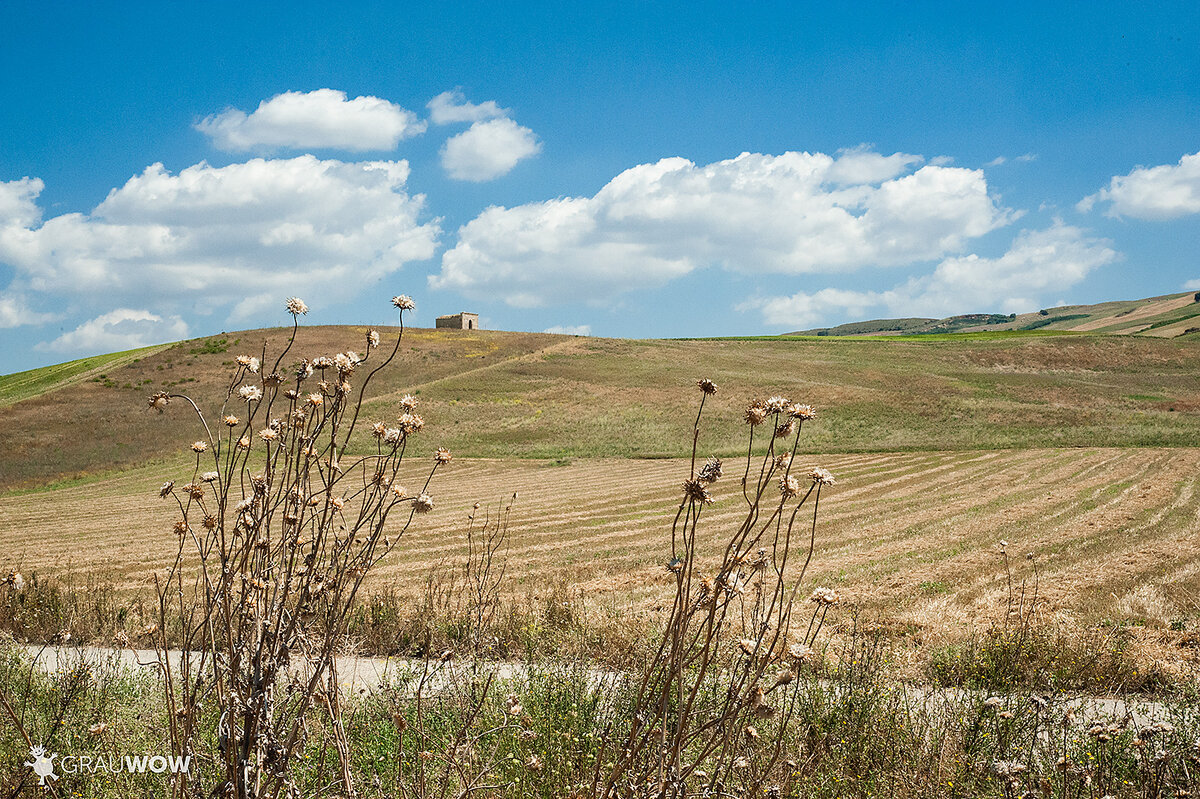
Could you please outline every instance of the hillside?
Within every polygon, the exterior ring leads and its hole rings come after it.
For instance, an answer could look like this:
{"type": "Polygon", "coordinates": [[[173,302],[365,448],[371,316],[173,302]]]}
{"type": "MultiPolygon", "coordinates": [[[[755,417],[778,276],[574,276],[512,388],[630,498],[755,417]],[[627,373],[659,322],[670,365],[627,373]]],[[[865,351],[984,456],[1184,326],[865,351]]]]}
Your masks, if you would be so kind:
{"type": "MultiPolygon", "coordinates": [[[[988,332],[977,335],[886,338],[825,337],[712,340],[616,340],[521,333],[409,329],[398,361],[369,387],[366,419],[394,419],[403,393],[417,394],[428,426],[423,434],[428,450],[444,444],[460,456],[546,459],[682,456],[688,449],[699,376],[710,376],[721,388],[709,407],[706,440],[711,454],[732,455],[745,450],[739,418],[748,399],[780,393],[818,406],[821,419],[803,443],[812,452],[915,451],[1078,446],[1193,446],[1200,438],[1200,345],[1194,335],[1181,338],[988,332]]],[[[178,404],[163,415],[147,410],[146,397],[159,389],[186,392],[215,414],[227,387],[234,356],[278,351],[286,331],[258,329],[115,357],[95,373],[56,367],[0,378],[0,397],[27,394],[0,413],[0,490],[38,487],[57,481],[87,479],[178,456],[199,431],[197,420],[178,404]]],[[[364,328],[304,327],[297,343],[296,358],[363,348],[364,328]]]]}
{"type": "Polygon", "coordinates": [[[1021,314],[965,314],[938,319],[926,318],[910,318],[870,320],[796,332],[790,335],[845,336],[884,335],[917,335],[964,332],[1007,331],[1046,331],[1081,332],[1173,338],[1200,332],[1200,293],[1187,292],[1128,301],[1116,301],[1090,305],[1059,306],[1021,314]]]}

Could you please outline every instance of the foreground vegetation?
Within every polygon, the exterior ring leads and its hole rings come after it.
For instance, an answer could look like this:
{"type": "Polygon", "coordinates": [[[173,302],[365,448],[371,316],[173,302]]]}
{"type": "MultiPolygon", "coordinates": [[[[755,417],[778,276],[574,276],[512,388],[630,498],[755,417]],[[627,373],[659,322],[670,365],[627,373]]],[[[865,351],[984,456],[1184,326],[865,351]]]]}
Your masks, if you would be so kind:
{"type": "MultiPolygon", "coordinates": [[[[826,652],[829,664],[799,676],[794,712],[783,731],[770,721],[756,723],[755,736],[738,732],[737,758],[757,759],[776,734],[784,740],[783,757],[764,795],[801,798],[866,797],[1177,797],[1200,789],[1196,745],[1200,724],[1195,704],[1175,698],[1128,716],[1125,707],[1024,690],[937,693],[914,689],[892,679],[888,654],[870,635],[860,634],[826,652]]],[[[471,760],[483,777],[478,795],[553,798],[591,795],[597,772],[613,754],[602,742],[630,728],[635,685],[627,675],[598,672],[585,661],[538,659],[499,677],[491,674],[492,665],[468,662],[400,664],[380,689],[344,696],[340,710],[357,795],[367,797],[458,795],[442,789],[451,752],[469,747],[471,760]],[[423,679],[439,688],[425,691],[420,721],[413,699],[423,679]],[[489,698],[480,707],[470,700],[490,678],[489,698]]],[[[53,753],[107,757],[168,751],[166,713],[152,672],[133,673],[112,663],[78,663],[48,674],[31,666],[24,651],[0,644],[0,684],[13,687],[10,703],[32,738],[53,753]]],[[[333,719],[323,707],[313,718],[295,769],[296,791],[302,795],[345,796],[335,764],[339,758],[333,719]]],[[[167,795],[170,784],[161,774],[62,774],[52,790],[59,796],[94,798],[167,795]]],[[[29,747],[7,718],[0,727],[0,794],[33,797],[44,793],[26,762],[29,747]]],[[[193,767],[211,785],[215,765],[203,756],[193,767]]],[[[744,783],[735,770],[722,795],[736,795],[744,783]]],[[[217,718],[206,717],[200,727],[215,730],[217,718]]]]}

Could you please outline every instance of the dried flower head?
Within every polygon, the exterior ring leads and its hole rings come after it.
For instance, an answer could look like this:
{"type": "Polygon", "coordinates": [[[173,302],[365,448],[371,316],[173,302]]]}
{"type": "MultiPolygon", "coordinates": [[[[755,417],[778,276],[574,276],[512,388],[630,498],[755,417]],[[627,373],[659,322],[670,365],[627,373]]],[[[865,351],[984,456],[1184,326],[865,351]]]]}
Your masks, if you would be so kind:
{"type": "Polygon", "coordinates": [[[322,405],[324,401],[323,395],[319,393],[309,393],[306,398],[306,404],[307,404],[313,407],[318,407],[322,405]]]}
{"type": "Polygon", "coordinates": [[[148,408],[156,410],[162,413],[168,405],[170,400],[170,395],[163,390],[152,395],[148,401],[148,408]]]}
{"type": "Polygon", "coordinates": [[[207,450],[208,446],[207,442],[200,440],[194,442],[191,446],[192,451],[198,453],[202,453],[207,450]]]}
{"type": "Polygon", "coordinates": [[[816,410],[810,405],[796,403],[790,406],[787,412],[791,418],[803,421],[812,420],[816,415],[816,410]]]}
{"type": "Polygon", "coordinates": [[[809,662],[815,658],[815,652],[811,646],[801,643],[794,643],[788,647],[787,653],[792,660],[799,663],[809,662]]]}
{"type": "Polygon", "coordinates": [[[840,600],[838,593],[833,589],[825,587],[820,587],[814,590],[809,600],[825,607],[837,604],[840,600]]]}
{"type": "Polygon", "coordinates": [[[241,398],[248,402],[259,401],[262,397],[262,391],[257,385],[243,385],[238,389],[238,393],[241,398]]]}
{"type": "Polygon", "coordinates": [[[776,438],[785,438],[791,436],[796,427],[795,421],[789,418],[787,421],[780,424],[776,427],[774,434],[776,438]]]}
{"type": "Polygon", "coordinates": [[[710,457],[700,471],[697,477],[702,482],[710,484],[715,482],[723,475],[722,463],[720,459],[715,457],[710,457]]]}
{"type": "Polygon", "coordinates": [[[685,499],[703,504],[712,504],[714,500],[707,488],[706,484],[697,479],[686,480],[682,485],[685,499]]]}
{"type": "Polygon", "coordinates": [[[259,437],[265,441],[272,441],[278,439],[278,432],[269,427],[259,431],[259,437]]]}
{"type": "Polygon", "coordinates": [[[405,413],[399,417],[398,422],[402,430],[407,434],[419,432],[423,428],[425,423],[423,419],[418,415],[410,413],[405,413]]]}
{"type": "Polygon", "coordinates": [[[102,721],[93,724],[88,727],[88,734],[94,737],[98,736],[104,733],[107,728],[107,724],[102,721]]]}
{"type": "Polygon", "coordinates": [[[381,338],[379,332],[373,329],[368,331],[367,336],[367,348],[368,352],[380,345],[381,338]]]}
{"type": "Polygon", "coordinates": [[[781,477],[779,483],[779,489],[784,498],[790,498],[800,494],[800,481],[793,475],[788,474],[781,477]]]}
{"type": "Polygon", "coordinates": [[[710,396],[715,394],[717,388],[715,384],[712,380],[705,378],[697,381],[697,384],[703,394],[710,396]]]}
{"type": "Polygon", "coordinates": [[[407,413],[410,413],[414,411],[418,404],[418,400],[411,395],[406,394],[400,399],[399,404],[402,410],[407,413]]]}
{"type": "Polygon", "coordinates": [[[759,401],[755,401],[748,406],[744,413],[744,421],[752,428],[762,424],[765,420],[767,415],[766,409],[759,401]]]}
{"type": "Polygon", "coordinates": [[[173,480],[169,480],[161,486],[159,494],[160,494],[160,498],[165,498],[173,492],[175,481],[173,480]]]}
{"type": "Polygon", "coordinates": [[[808,476],[813,482],[822,485],[834,485],[836,481],[833,475],[828,469],[817,467],[811,470],[808,476]]]}
{"type": "Polygon", "coordinates": [[[440,464],[444,464],[450,462],[452,458],[451,453],[444,447],[439,447],[435,453],[434,458],[435,463],[440,464]]]}
{"type": "Polygon", "coordinates": [[[327,356],[318,356],[312,360],[312,367],[319,369],[326,369],[334,366],[334,360],[327,356]]]}
{"type": "Polygon", "coordinates": [[[3,582],[6,582],[12,586],[15,591],[19,592],[23,591],[25,584],[25,579],[21,573],[14,571],[7,576],[3,582]]]}
{"type": "Polygon", "coordinates": [[[243,450],[247,450],[250,448],[251,442],[249,438],[245,436],[242,436],[237,443],[238,449],[243,450]]]}
{"type": "Polygon", "coordinates": [[[219,475],[218,471],[209,471],[201,474],[201,479],[203,482],[210,483],[214,482],[218,479],[219,475]]]}
{"type": "Polygon", "coordinates": [[[288,312],[295,316],[307,314],[309,309],[305,302],[299,298],[295,297],[287,299],[286,308],[288,312]]]}
{"type": "Polygon", "coordinates": [[[415,498],[413,502],[413,508],[416,513],[427,513],[433,509],[434,505],[432,497],[426,493],[423,492],[415,498]]]}
{"type": "Polygon", "coordinates": [[[233,427],[237,426],[240,422],[239,418],[234,415],[227,415],[223,417],[223,424],[229,427],[233,427]]]}
{"type": "Polygon", "coordinates": [[[777,395],[771,397],[766,401],[765,406],[767,410],[773,413],[777,413],[785,411],[791,404],[787,398],[777,395]]]}
{"type": "Polygon", "coordinates": [[[272,372],[272,373],[265,375],[262,379],[265,386],[272,388],[276,388],[283,384],[284,380],[284,376],[277,372],[272,372]]]}
{"type": "Polygon", "coordinates": [[[397,309],[404,310],[415,310],[415,304],[412,298],[407,295],[399,295],[392,298],[392,303],[397,309]]]}

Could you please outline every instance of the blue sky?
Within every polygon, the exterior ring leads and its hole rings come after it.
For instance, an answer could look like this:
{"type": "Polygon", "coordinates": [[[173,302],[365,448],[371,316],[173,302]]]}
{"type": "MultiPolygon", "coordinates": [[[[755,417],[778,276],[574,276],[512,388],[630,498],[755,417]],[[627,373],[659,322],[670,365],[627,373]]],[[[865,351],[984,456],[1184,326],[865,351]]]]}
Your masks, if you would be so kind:
{"type": "Polygon", "coordinates": [[[680,4],[341,4],[73,4],[48,12],[44,4],[11,2],[0,10],[0,373],[103,351],[284,321],[283,298],[299,294],[312,307],[307,322],[389,323],[388,298],[402,292],[417,298],[417,325],[462,308],[480,312],[487,327],[641,337],[775,333],[872,317],[1018,311],[1200,288],[1200,9],[1193,3],[964,4],[960,3],[680,4]]]}

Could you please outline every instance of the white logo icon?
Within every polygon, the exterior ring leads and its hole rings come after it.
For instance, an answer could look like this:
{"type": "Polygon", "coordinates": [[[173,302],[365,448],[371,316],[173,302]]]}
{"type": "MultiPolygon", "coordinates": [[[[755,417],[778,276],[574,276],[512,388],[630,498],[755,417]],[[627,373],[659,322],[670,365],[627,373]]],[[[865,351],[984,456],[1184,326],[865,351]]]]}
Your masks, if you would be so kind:
{"type": "Polygon", "coordinates": [[[54,774],[54,769],[53,760],[58,754],[51,754],[47,757],[45,748],[39,745],[30,748],[30,755],[33,759],[32,763],[28,761],[25,764],[33,769],[34,773],[39,777],[39,785],[45,786],[47,777],[53,780],[58,780],[58,775],[54,774]]]}

